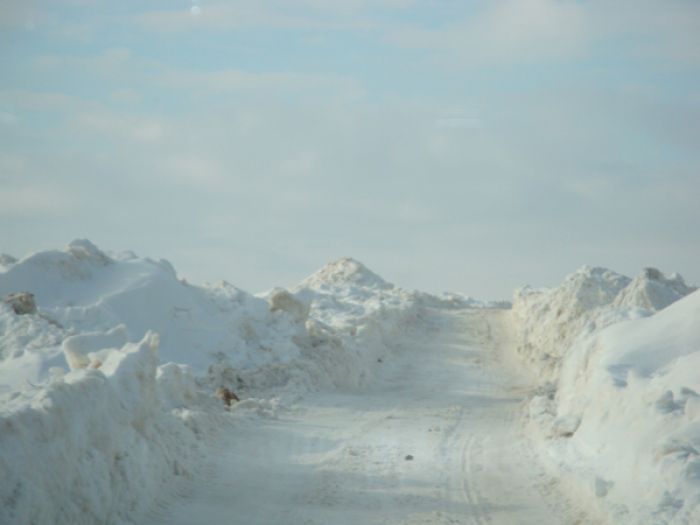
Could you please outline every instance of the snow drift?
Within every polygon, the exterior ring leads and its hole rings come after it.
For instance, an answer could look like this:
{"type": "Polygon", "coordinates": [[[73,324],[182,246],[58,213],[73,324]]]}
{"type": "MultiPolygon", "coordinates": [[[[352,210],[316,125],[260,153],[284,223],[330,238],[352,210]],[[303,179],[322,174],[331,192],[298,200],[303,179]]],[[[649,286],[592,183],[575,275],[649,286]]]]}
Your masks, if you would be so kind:
{"type": "MultiPolygon", "coordinates": [[[[0,490],[2,523],[137,523],[156,499],[199,471],[208,443],[241,414],[274,416],[283,401],[315,388],[361,388],[392,353],[398,341],[422,325],[425,308],[508,307],[507,303],[482,303],[457,294],[434,295],[399,289],[350,257],[330,263],[294,287],[253,295],[225,282],[199,287],[180,279],[169,262],[104,252],[85,239],[58,250],[40,252],[21,259],[0,256],[0,297],[21,293],[0,304],[0,490]],[[213,393],[220,387],[229,388],[243,400],[229,412],[213,393]]],[[[514,292],[513,311],[519,353],[543,381],[526,407],[530,430],[557,471],[568,471],[595,504],[609,512],[613,523],[700,523],[700,382],[695,372],[700,364],[700,295],[679,276],[648,269],[633,279],[602,268],[583,267],[552,290],[525,288],[514,292]]]]}
{"type": "Polygon", "coordinates": [[[64,353],[61,344],[65,338],[75,334],[108,332],[121,325],[122,342],[139,340],[151,329],[161,337],[160,360],[187,364],[199,379],[205,378],[212,389],[218,386],[252,390],[287,386],[291,389],[336,386],[358,386],[371,375],[371,362],[390,348],[393,335],[415,321],[421,306],[430,298],[439,305],[443,299],[394,287],[357,262],[347,258],[331,263],[309,277],[291,292],[279,288],[256,297],[226,282],[211,286],[194,286],[178,278],[170,262],[137,257],[132,253],[108,255],[86,240],[73,241],[65,250],[41,252],[12,263],[0,275],[0,297],[19,291],[31,291],[38,307],[39,316],[0,316],[5,329],[0,337],[3,365],[0,369],[0,379],[5,388],[16,388],[27,379],[34,383],[46,380],[49,366],[68,366],[64,355],[83,360],[75,352],[64,353]]]}
{"type": "Polygon", "coordinates": [[[197,397],[193,382],[186,373],[172,374],[167,367],[158,368],[158,336],[149,331],[139,343],[127,343],[119,349],[107,351],[100,366],[79,369],[64,374],[63,369],[52,369],[52,380],[42,386],[3,396],[0,405],[0,465],[3,474],[0,480],[0,522],[44,524],[57,523],[123,523],[144,512],[159,495],[181,477],[192,476],[203,456],[202,441],[197,435],[207,424],[202,412],[193,410],[197,397]],[[179,392],[179,398],[164,394],[174,389],[179,392]]]}
{"type": "MultiPolygon", "coordinates": [[[[266,302],[224,282],[212,287],[193,286],[178,278],[170,262],[139,258],[130,253],[110,257],[87,240],[73,241],[65,251],[40,252],[17,262],[0,275],[0,296],[21,290],[33,293],[40,313],[65,330],[66,335],[88,331],[106,331],[122,324],[125,328],[127,338],[132,341],[141,339],[150,329],[161,335],[161,360],[188,364],[200,375],[213,363],[224,360],[239,368],[257,367],[273,363],[288,363],[300,354],[291,337],[300,331],[293,320],[284,315],[272,315],[266,302]]],[[[42,379],[42,371],[36,371],[35,380],[42,379]]]]}
{"type": "Polygon", "coordinates": [[[273,415],[280,401],[254,397],[293,396],[310,389],[361,386],[371,377],[380,359],[391,353],[396,335],[416,325],[425,304],[455,307],[462,303],[455,297],[447,299],[401,290],[377,276],[357,261],[345,258],[327,265],[292,290],[276,289],[256,297],[225,282],[212,286],[194,286],[179,278],[169,262],[136,257],[133,253],[107,254],[87,240],[77,240],[62,250],[39,252],[19,260],[3,255],[0,270],[0,298],[19,292],[33,295],[35,306],[18,312],[12,302],[0,303],[0,447],[2,523],[137,523],[154,499],[197,470],[203,458],[203,447],[229,419],[222,403],[214,398],[215,389],[226,386],[244,398],[236,410],[273,415]]]}
{"type": "Polygon", "coordinates": [[[700,293],[685,284],[679,275],[665,276],[656,269],[646,269],[633,280],[605,269],[585,267],[566,278],[562,285],[552,290],[521,289],[515,292],[513,312],[519,335],[519,351],[544,381],[529,404],[530,429],[535,432],[554,468],[570,472],[586,490],[592,502],[609,512],[612,523],[700,523],[700,422],[697,408],[700,404],[700,379],[695,372],[700,364],[700,293]]]}

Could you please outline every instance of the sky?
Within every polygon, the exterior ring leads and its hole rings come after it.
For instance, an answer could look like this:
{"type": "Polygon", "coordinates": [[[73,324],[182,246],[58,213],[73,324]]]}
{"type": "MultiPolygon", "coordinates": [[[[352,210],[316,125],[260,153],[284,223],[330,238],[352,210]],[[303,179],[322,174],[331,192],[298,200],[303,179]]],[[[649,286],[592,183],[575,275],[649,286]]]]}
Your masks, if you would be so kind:
{"type": "Polygon", "coordinates": [[[433,292],[452,291],[487,299],[508,298],[518,285],[553,286],[583,264],[604,266],[632,276],[648,265],[681,274],[691,283],[700,284],[700,5],[696,0],[240,0],[217,1],[1,0],[0,23],[0,251],[19,257],[39,250],[61,248],[75,238],[89,238],[102,249],[170,260],[182,276],[195,283],[226,280],[252,292],[292,285],[333,259],[351,255],[396,285],[433,292]]]}

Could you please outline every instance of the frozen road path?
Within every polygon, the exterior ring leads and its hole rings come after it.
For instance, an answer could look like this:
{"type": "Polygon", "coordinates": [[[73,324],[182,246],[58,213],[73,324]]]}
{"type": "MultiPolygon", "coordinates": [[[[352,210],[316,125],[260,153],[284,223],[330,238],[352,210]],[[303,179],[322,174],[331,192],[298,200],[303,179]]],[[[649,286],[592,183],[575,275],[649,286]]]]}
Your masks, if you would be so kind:
{"type": "Polygon", "coordinates": [[[215,452],[211,477],[196,485],[193,492],[154,515],[155,522],[165,524],[315,525],[428,524],[555,524],[591,523],[557,494],[557,482],[545,474],[518,433],[516,420],[527,385],[504,364],[508,339],[508,311],[470,310],[456,313],[434,312],[424,333],[408,339],[399,352],[382,364],[378,380],[368,388],[357,392],[310,394],[276,418],[240,418],[227,446],[215,452]]]}

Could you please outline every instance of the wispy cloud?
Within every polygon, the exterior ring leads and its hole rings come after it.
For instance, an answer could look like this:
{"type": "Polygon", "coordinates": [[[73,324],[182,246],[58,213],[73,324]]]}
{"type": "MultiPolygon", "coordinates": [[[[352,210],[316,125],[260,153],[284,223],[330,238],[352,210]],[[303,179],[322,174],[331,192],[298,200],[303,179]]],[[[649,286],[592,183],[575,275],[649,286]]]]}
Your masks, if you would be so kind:
{"type": "MultiPolygon", "coordinates": [[[[623,271],[654,255],[662,241],[679,265],[697,255],[699,214],[694,198],[699,192],[700,81],[698,75],[700,5],[686,1],[485,0],[446,2],[427,0],[288,0],[232,2],[111,3],[81,8],[36,3],[37,39],[20,39],[22,58],[6,49],[6,68],[0,87],[0,207],[5,225],[1,240],[12,252],[28,238],[47,244],[84,234],[108,245],[173,256],[180,269],[198,279],[228,278],[252,289],[290,282],[329,258],[348,253],[406,278],[405,285],[455,289],[482,295],[505,295],[524,279],[544,282],[550,274],[560,276],[583,262],[613,265],[623,271]],[[85,21],[87,30],[73,31],[85,21]]],[[[20,31],[32,10],[14,10],[10,20],[20,31]]]]}
{"type": "MultiPolygon", "coordinates": [[[[135,15],[132,20],[139,26],[146,29],[165,32],[175,32],[197,30],[233,30],[247,28],[305,29],[368,29],[374,25],[370,18],[363,16],[363,11],[369,6],[369,2],[349,1],[330,2],[300,1],[244,2],[225,2],[196,5],[194,9],[184,6],[177,9],[155,10],[135,15]]],[[[408,2],[386,1],[377,3],[373,7],[383,6],[397,8],[405,7],[408,2]]]]}
{"type": "Polygon", "coordinates": [[[197,71],[169,68],[163,68],[153,79],[153,84],[159,86],[187,90],[192,93],[204,94],[234,92],[245,92],[263,96],[273,94],[302,95],[303,97],[342,98],[350,99],[361,97],[365,92],[353,77],[330,74],[320,74],[279,71],[255,72],[238,69],[221,69],[214,71],[197,71]]]}
{"type": "Polygon", "coordinates": [[[105,136],[115,137],[125,141],[133,141],[145,143],[152,143],[161,140],[166,133],[167,123],[160,119],[140,115],[128,114],[105,110],[84,112],[71,116],[71,124],[89,134],[99,133],[105,136]]]}
{"type": "Polygon", "coordinates": [[[582,53],[585,48],[586,17],[584,8],[581,2],[545,0],[498,0],[480,5],[476,12],[438,28],[426,28],[418,26],[406,26],[388,30],[386,34],[387,41],[400,47],[432,50],[444,53],[440,60],[456,65],[480,65],[504,63],[528,63],[569,57],[582,53]]]}
{"type": "Polygon", "coordinates": [[[25,156],[0,153],[0,183],[2,187],[0,194],[0,215],[6,218],[58,216],[68,213],[75,202],[74,193],[59,184],[46,179],[45,174],[37,172],[41,168],[34,162],[25,156]]]}
{"type": "Polygon", "coordinates": [[[64,111],[77,105],[82,105],[82,101],[75,97],[64,93],[29,90],[0,90],[0,103],[10,107],[33,111],[52,111],[57,110],[64,111]]]}
{"type": "Polygon", "coordinates": [[[84,56],[77,56],[64,53],[60,54],[46,54],[37,56],[32,62],[32,66],[41,70],[61,73],[71,70],[78,70],[89,73],[115,77],[124,73],[125,69],[134,66],[131,49],[123,47],[113,47],[105,49],[101,53],[84,56]]]}
{"type": "Polygon", "coordinates": [[[421,23],[387,28],[385,38],[388,43],[407,49],[420,49],[432,51],[441,64],[454,67],[517,64],[550,63],[554,61],[575,61],[582,58],[590,58],[606,50],[606,46],[614,46],[618,53],[640,59],[668,60],[689,65],[700,63],[700,3],[675,0],[661,4],[648,0],[617,2],[613,4],[602,0],[583,2],[572,0],[494,0],[487,2],[476,2],[468,13],[439,27],[425,27],[421,23]]]}
{"type": "Polygon", "coordinates": [[[6,217],[22,217],[26,218],[64,215],[72,211],[75,201],[74,195],[59,186],[48,187],[44,185],[35,185],[30,184],[17,187],[9,187],[5,186],[0,194],[0,215],[6,217]]]}

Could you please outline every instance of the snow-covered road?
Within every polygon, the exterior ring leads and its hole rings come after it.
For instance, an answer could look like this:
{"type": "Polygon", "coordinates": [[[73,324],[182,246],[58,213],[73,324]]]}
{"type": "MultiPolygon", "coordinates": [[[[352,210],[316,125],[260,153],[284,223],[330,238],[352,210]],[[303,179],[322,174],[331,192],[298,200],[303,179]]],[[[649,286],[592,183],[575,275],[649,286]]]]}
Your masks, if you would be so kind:
{"type": "Polygon", "coordinates": [[[153,524],[329,525],[354,524],[516,524],[591,523],[558,494],[557,482],[547,476],[516,429],[519,405],[527,390],[527,380],[508,367],[508,312],[496,310],[466,310],[455,313],[434,311],[421,334],[408,334],[402,348],[381,364],[377,380],[361,391],[309,394],[273,417],[237,417],[229,440],[214,453],[210,476],[197,483],[186,495],[151,514],[153,524]]]}

